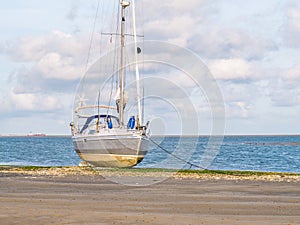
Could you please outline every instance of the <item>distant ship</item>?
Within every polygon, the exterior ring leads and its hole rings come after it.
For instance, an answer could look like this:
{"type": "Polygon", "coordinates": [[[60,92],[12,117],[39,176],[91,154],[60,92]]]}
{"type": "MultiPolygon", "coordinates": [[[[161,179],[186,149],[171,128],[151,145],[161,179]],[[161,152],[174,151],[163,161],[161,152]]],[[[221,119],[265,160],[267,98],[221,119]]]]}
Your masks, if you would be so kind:
{"type": "Polygon", "coordinates": [[[43,137],[47,135],[43,133],[35,133],[29,132],[31,133],[27,134],[27,137],[43,137]]]}

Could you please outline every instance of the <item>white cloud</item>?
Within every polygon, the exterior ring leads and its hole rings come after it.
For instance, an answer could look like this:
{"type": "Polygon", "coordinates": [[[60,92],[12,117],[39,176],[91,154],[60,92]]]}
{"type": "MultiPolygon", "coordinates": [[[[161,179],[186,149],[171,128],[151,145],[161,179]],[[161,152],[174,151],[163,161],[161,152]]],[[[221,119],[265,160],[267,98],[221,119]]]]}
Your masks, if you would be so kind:
{"type": "Polygon", "coordinates": [[[208,66],[213,76],[217,79],[225,80],[234,79],[246,79],[251,77],[252,71],[252,66],[248,61],[238,58],[234,58],[232,59],[226,59],[214,60],[210,62],[208,66]]]}
{"type": "Polygon", "coordinates": [[[296,65],[292,67],[285,71],[284,71],[283,75],[283,79],[287,82],[292,86],[295,88],[295,87],[299,88],[300,76],[300,64],[298,65],[296,65]]]}
{"type": "Polygon", "coordinates": [[[47,112],[61,109],[63,107],[62,106],[59,102],[57,97],[44,95],[28,94],[19,94],[11,93],[10,97],[16,110],[21,111],[28,111],[43,112],[47,112]]]}
{"type": "Polygon", "coordinates": [[[247,102],[239,101],[237,102],[235,102],[227,103],[225,107],[226,109],[226,115],[227,119],[230,119],[235,118],[233,119],[242,118],[248,118],[253,116],[254,109],[252,105],[247,102]]]}
{"type": "Polygon", "coordinates": [[[193,11],[198,11],[200,7],[204,5],[205,2],[209,2],[208,1],[202,0],[189,0],[188,3],[184,1],[177,1],[171,0],[167,0],[163,2],[166,4],[166,7],[169,7],[173,10],[171,11],[175,11],[175,13],[187,13],[193,11]]]}
{"type": "Polygon", "coordinates": [[[300,69],[299,65],[296,65],[288,69],[279,71],[277,77],[273,77],[273,79],[270,79],[268,83],[268,88],[266,94],[270,99],[273,106],[280,107],[284,107],[297,108],[300,104],[300,88],[299,84],[300,80],[300,69]]]}
{"type": "Polygon", "coordinates": [[[282,107],[288,107],[292,109],[293,107],[298,106],[300,105],[300,90],[294,89],[288,89],[280,85],[278,85],[277,87],[277,91],[276,89],[270,92],[269,95],[270,98],[273,106],[282,107]]]}
{"type": "Polygon", "coordinates": [[[2,106],[0,110],[0,114],[5,115],[11,115],[24,116],[29,113],[30,114],[35,113],[33,114],[46,113],[57,113],[61,111],[66,107],[63,101],[63,96],[55,95],[49,95],[45,93],[43,94],[21,93],[17,93],[10,91],[7,95],[0,98],[0,101],[2,106]]]}
{"type": "Polygon", "coordinates": [[[214,58],[243,58],[249,60],[258,59],[262,59],[268,51],[276,50],[276,44],[271,40],[267,40],[264,38],[253,34],[249,34],[243,30],[237,28],[233,29],[228,28],[226,29],[214,24],[208,24],[205,27],[198,29],[201,32],[196,32],[191,39],[188,46],[190,48],[197,52],[201,57],[214,58]]]}
{"type": "Polygon", "coordinates": [[[43,56],[37,63],[35,67],[37,71],[37,73],[41,74],[42,77],[46,79],[70,80],[75,80],[81,77],[83,73],[82,67],[79,65],[74,64],[73,59],[72,57],[62,57],[60,54],[56,53],[48,53],[43,56]]]}
{"type": "Polygon", "coordinates": [[[186,2],[177,0],[168,0],[159,4],[159,8],[156,2],[149,1],[143,17],[145,18],[144,26],[145,36],[148,39],[156,39],[168,41],[172,43],[177,44],[183,47],[187,47],[197,53],[202,57],[207,58],[231,58],[258,59],[262,59],[268,51],[272,51],[277,49],[277,45],[273,39],[273,37],[267,38],[265,36],[249,32],[249,29],[233,26],[223,26],[221,19],[217,20],[215,18],[222,16],[222,9],[217,7],[218,3],[214,1],[191,1],[187,4],[186,2]]]}
{"type": "Polygon", "coordinates": [[[82,57],[83,53],[85,56],[88,48],[88,38],[84,36],[79,36],[73,35],[56,30],[45,35],[35,36],[26,36],[21,38],[13,43],[11,43],[9,49],[8,47],[7,52],[15,61],[24,62],[35,62],[39,60],[46,54],[50,52],[55,52],[65,57],[73,56],[78,58],[78,56],[82,57]]]}
{"type": "Polygon", "coordinates": [[[76,84],[83,75],[87,52],[88,47],[87,46],[88,38],[85,36],[79,36],[73,35],[56,30],[44,35],[29,37],[23,37],[17,41],[6,50],[7,54],[16,62],[22,63],[15,73],[11,76],[10,80],[13,80],[14,88],[15,93],[31,93],[62,92],[74,91],[76,84]]]}
{"type": "Polygon", "coordinates": [[[187,42],[188,39],[192,36],[192,32],[195,28],[196,24],[196,21],[189,15],[182,15],[168,19],[162,20],[160,18],[155,20],[150,21],[145,25],[146,35],[151,33],[155,34],[156,38],[163,39],[182,46],[186,46],[187,42]]]}
{"type": "Polygon", "coordinates": [[[300,83],[299,65],[298,65],[286,70],[279,70],[273,77],[268,80],[266,80],[267,84],[264,88],[265,96],[270,99],[270,105],[276,107],[288,107],[292,111],[298,108],[300,104],[300,90],[299,81],[300,83]]]}
{"type": "Polygon", "coordinates": [[[206,0],[189,0],[188,5],[186,1],[176,0],[164,0],[166,1],[158,2],[160,3],[153,1],[146,1],[141,5],[138,6],[140,7],[144,6],[143,12],[145,13],[144,18],[146,22],[154,18],[153,16],[155,15],[155,18],[167,19],[171,17],[175,17],[179,15],[185,14],[193,16],[197,15],[198,17],[201,16],[199,13],[205,5],[205,4],[210,2],[206,0]]]}
{"type": "Polygon", "coordinates": [[[38,60],[40,58],[45,54],[46,50],[45,46],[46,42],[45,38],[41,37],[33,37],[35,38],[29,37],[23,37],[23,38],[15,43],[11,43],[7,50],[7,52],[11,58],[15,61],[20,62],[25,62],[38,60]]]}
{"type": "Polygon", "coordinates": [[[262,96],[262,91],[260,87],[254,82],[235,82],[231,80],[219,80],[218,82],[220,86],[224,98],[226,111],[226,117],[229,119],[245,118],[249,118],[257,116],[257,112],[256,103],[262,96]]]}
{"type": "Polygon", "coordinates": [[[178,44],[182,46],[186,46],[188,41],[192,36],[198,25],[204,16],[202,12],[206,1],[190,0],[188,4],[186,2],[182,1],[166,0],[158,4],[154,1],[147,1],[147,7],[144,11],[143,17],[144,21],[144,27],[145,37],[149,39],[169,41],[174,44],[178,44]]]}
{"type": "Polygon", "coordinates": [[[286,21],[283,26],[282,31],[283,29],[283,37],[286,45],[290,47],[300,47],[300,22],[299,24],[300,18],[300,6],[299,1],[295,0],[297,1],[287,1],[286,4],[285,15],[286,13],[286,21]]]}

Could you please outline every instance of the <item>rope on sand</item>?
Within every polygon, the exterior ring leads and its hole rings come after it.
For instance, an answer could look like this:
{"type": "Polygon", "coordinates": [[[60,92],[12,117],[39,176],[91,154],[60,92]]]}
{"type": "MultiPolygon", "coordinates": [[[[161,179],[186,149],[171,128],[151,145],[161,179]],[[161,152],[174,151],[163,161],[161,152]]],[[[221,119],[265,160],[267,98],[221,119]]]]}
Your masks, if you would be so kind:
{"type": "Polygon", "coordinates": [[[150,138],[148,138],[150,141],[162,150],[168,154],[181,161],[191,166],[190,167],[189,169],[192,169],[190,168],[195,167],[199,169],[206,170],[206,168],[202,167],[188,161],[186,161],[186,160],[179,157],[166,149],[150,138]]]}

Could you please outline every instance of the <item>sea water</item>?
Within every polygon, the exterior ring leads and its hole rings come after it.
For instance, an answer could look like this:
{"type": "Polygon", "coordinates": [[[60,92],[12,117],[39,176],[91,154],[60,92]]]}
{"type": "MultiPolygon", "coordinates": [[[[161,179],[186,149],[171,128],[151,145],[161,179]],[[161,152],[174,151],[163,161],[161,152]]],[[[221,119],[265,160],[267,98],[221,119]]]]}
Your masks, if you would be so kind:
{"type": "MultiPolygon", "coordinates": [[[[243,170],[262,171],[285,172],[291,172],[300,173],[300,136],[280,136],[225,136],[221,145],[217,144],[214,149],[214,142],[210,143],[210,138],[206,136],[194,137],[181,137],[177,136],[163,137],[153,137],[153,142],[150,143],[148,153],[144,159],[137,167],[140,168],[171,168],[178,169],[182,168],[191,169],[197,169],[202,168],[220,170],[243,170]]],[[[44,166],[72,166],[80,164],[81,160],[75,152],[70,137],[49,137],[0,137],[0,165],[44,166]]]]}

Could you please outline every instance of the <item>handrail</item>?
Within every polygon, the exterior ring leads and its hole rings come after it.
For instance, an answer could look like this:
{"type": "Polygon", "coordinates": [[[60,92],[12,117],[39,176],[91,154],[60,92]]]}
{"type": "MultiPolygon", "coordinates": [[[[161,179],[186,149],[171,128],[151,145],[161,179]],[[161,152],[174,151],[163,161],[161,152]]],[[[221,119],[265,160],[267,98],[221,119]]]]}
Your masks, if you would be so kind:
{"type": "Polygon", "coordinates": [[[74,111],[76,113],[78,113],[79,109],[80,110],[91,108],[99,108],[110,109],[117,110],[117,107],[104,105],[88,105],[84,106],[81,106],[77,107],[74,111]]]}

